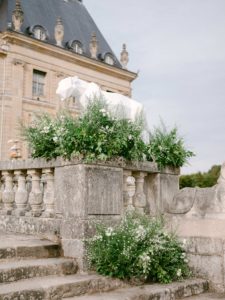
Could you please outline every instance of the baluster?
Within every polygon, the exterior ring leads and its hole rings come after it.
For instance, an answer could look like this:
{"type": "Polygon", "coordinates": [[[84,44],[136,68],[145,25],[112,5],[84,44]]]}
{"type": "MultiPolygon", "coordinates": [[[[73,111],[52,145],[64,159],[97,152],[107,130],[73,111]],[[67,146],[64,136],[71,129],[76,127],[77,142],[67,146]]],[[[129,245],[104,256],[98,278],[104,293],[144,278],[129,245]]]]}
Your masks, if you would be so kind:
{"type": "Polygon", "coordinates": [[[128,192],[128,187],[127,180],[130,175],[131,175],[131,171],[125,170],[123,170],[123,200],[124,208],[127,209],[129,197],[128,192]]]}
{"type": "MultiPolygon", "coordinates": [[[[132,176],[128,176],[126,182],[127,180],[127,197],[128,195],[127,202],[127,211],[133,211],[134,209],[133,199],[135,192],[135,178],[132,176]]],[[[130,174],[132,174],[131,172],[130,174]]]]}
{"type": "Polygon", "coordinates": [[[31,214],[36,217],[40,216],[42,211],[43,196],[42,192],[40,188],[40,180],[41,174],[40,170],[39,170],[33,169],[35,170],[28,170],[28,172],[27,172],[31,177],[31,185],[32,183],[31,191],[29,195],[29,203],[31,207],[31,214]]]}
{"type": "Polygon", "coordinates": [[[142,172],[134,172],[134,176],[136,180],[136,191],[134,197],[134,205],[136,210],[141,213],[144,213],[147,203],[146,198],[146,196],[144,192],[144,179],[147,174],[148,173],[142,172]]]}
{"type": "Polygon", "coordinates": [[[13,172],[11,171],[3,171],[2,174],[4,176],[5,182],[5,187],[2,194],[3,207],[6,214],[11,214],[14,207],[14,203],[15,195],[13,188],[13,172]]]}
{"type": "Polygon", "coordinates": [[[0,172],[0,209],[2,209],[2,196],[3,188],[4,188],[2,175],[0,172]]]}
{"type": "Polygon", "coordinates": [[[54,170],[52,169],[45,169],[43,170],[43,174],[45,174],[46,178],[46,188],[44,192],[44,194],[43,201],[45,206],[45,210],[43,214],[44,217],[54,217],[55,213],[55,203],[54,184],[54,170]]]}
{"type": "Polygon", "coordinates": [[[21,216],[25,215],[26,210],[27,206],[28,198],[28,193],[26,189],[26,173],[23,171],[15,171],[14,173],[18,178],[18,186],[17,190],[15,194],[16,212],[16,214],[21,216]]]}

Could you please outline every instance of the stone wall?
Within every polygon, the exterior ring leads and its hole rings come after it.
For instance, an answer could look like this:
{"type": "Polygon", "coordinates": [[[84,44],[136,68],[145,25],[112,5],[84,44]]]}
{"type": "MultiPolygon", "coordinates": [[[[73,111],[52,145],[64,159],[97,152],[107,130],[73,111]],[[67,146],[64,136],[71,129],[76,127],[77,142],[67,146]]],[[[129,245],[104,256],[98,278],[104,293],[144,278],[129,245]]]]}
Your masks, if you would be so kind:
{"type": "Polygon", "coordinates": [[[223,164],[221,168],[221,173],[216,185],[210,188],[186,188],[179,191],[170,202],[167,212],[168,222],[172,228],[176,230],[179,236],[186,241],[186,247],[190,264],[194,273],[199,276],[203,277],[210,280],[211,289],[221,292],[225,292],[225,215],[225,164],[223,164]]]}

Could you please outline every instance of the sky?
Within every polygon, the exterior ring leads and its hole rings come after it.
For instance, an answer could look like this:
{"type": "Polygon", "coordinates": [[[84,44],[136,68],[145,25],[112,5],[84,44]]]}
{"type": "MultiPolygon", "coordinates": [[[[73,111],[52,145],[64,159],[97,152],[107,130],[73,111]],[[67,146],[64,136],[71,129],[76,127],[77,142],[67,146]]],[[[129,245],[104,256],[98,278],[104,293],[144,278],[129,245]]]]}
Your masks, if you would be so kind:
{"type": "Polygon", "coordinates": [[[128,69],[138,73],[138,77],[132,84],[133,98],[144,104],[146,111],[150,128],[159,125],[161,118],[169,129],[176,125],[180,134],[184,139],[186,147],[195,152],[196,156],[190,160],[189,164],[182,169],[182,174],[207,171],[212,165],[219,164],[225,161],[225,0],[142,0],[138,1],[132,0],[83,0],[84,4],[118,58],[120,55],[122,44],[126,43],[130,58],[128,69]]]}

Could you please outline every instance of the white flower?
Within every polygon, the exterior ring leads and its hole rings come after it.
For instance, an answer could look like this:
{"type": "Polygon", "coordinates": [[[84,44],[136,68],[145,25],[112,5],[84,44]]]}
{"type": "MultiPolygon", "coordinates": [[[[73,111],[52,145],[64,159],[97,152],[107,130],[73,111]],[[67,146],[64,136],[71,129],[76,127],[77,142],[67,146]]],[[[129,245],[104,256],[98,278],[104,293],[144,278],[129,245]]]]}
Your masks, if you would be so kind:
{"type": "Polygon", "coordinates": [[[141,225],[139,225],[135,232],[136,236],[136,238],[137,240],[142,239],[145,237],[146,233],[146,232],[145,228],[141,225]]]}
{"type": "Polygon", "coordinates": [[[133,139],[132,135],[129,135],[128,138],[128,140],[132,140],[133,139]]]}
{"type": "Polygon", "coordinates": [[[44,133],[48,133],[50,128],[47,126],[45,126],[42,131],[44,133]]]}
{"type": "Polygon", "coordinates": [[[113,231],[113,229],[114,228],[111,227],[107,228],[107,229],[105,233],[107,237],[108,235],[108,237],[112,235],[113,231]]]}
{"type": "Polygon", "coordinates": [[[185,247],[187,243],[187,240],[185,239],[183,239],[182,244],[183,247],[185,247]]]}
{"type": "Polygon", "coordinates": [[[95,235],[92,239],[92,241],[96,241],[100,240],[101,241],[103,237],[100,235],[95,235]]]}
{"type": "Polygon", "coordinates": [[[53,140],[55,143],[58,141],[58,137],[56,136],[55,137],[54,135],[53,140]]]}
{"type": "Polygon", "coordinates": [[[177,277],[181,277],[182,273],[181,269],[178,269],[177,272],[177,277]]]}
{"type": "Polygon", "coordinates": [[[149,256],[145,253],[139,256],[139,260],[143,263],[149,262],[150,260],[150,256],[149,256]]]}

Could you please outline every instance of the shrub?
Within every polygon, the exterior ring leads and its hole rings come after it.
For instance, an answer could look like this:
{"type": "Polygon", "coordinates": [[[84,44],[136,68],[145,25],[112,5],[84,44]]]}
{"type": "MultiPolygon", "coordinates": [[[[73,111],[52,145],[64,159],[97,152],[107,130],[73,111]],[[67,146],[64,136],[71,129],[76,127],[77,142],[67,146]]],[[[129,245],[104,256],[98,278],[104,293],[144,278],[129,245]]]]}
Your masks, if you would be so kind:
{"type": "Polygon", "coordinates": [[[150,136],[150,142],[147,146],[146,154],[148,160],[155,161],[160,169],[161,169],[167,166],[176,167],[181,167],[187,162],[190,157],[194,156],[193,152],[186,149],[184,145],[184,139],[178,136],[177,128],[176,127],[169,131],[166,128],[162,122],[161,126],[154,129],[150,136]]]}
{"type": "Polygon", "coordinates": [[[135,214],[128,214],[116,228],[107,228],[102,225],[97,225],[97,232],[95,236],[87,242],[88,256],[90,264],[98,273],[122,279],[129,279],[150,280],[165,283],[180,279],[189,275],[189,270],[185,253],[180,243],[173,233],[165,233],[162,220],[150,219],[146,216],[142,216],[135,214]]]}
{"type": "Polygon", "coordinates": [[[126,119],[116,119],[113,115],[108,112],[108,108],[103,99],[93,99],[90,103],[86,110],[78,119],[65,112],[54,119],[46,115],[39,116],[32,126],[23,127],[23,135],[28,142],[32,151],[32,158],[42,157],[48,160],[61,156],[68,159],[75,157],[83,158],[85,161],[102,160],[110,160],[120,158],[130,161],[138,161],[147,160],[157,162],[159,169],[168,166],[179,167],[183,166],[192,155],[193,157],[193,152],[186,150],[184,146],[183,139],[178,136],[176,128],[168,132],[164,127],[156,128],[151,135],[150,143],[147,144],[143,141],[142,136],[144,126],[141,118],[133,122],[126,119]]]}
{"type": "Polygon", "coordinates": [[[103,100],[95,100],[91,101],[86,111],[77,119],[65,113],[53,119],[45,115],[39,116],[33,126],[23,127],[23,133],[32,150],[32,157],[43,157],[47,159],[51,159],[60,156],[70,159],[74,156],[82,156],[86,161],[97,160],[108,160],[121,157],[127,160],[143,160],[146,146],[141,137],[143,128],[141,119],[133,122],[126,119],[117,119],[113,116],[109,114],[107,107],[103,100]]]}

